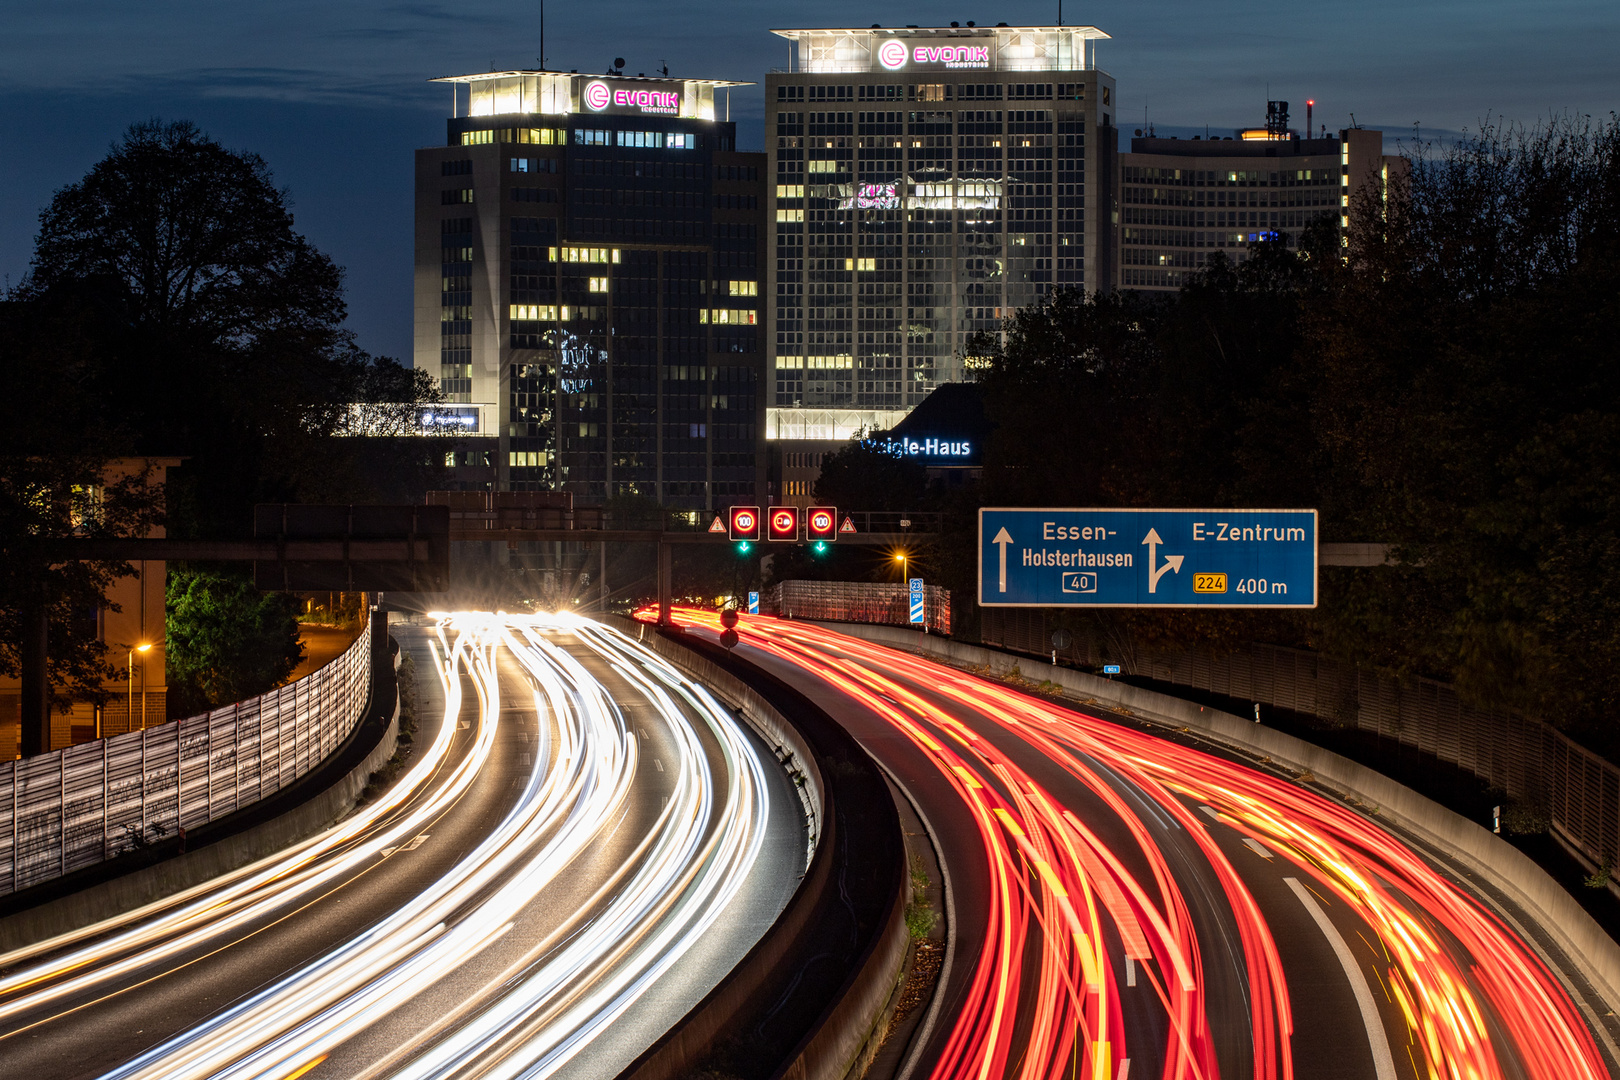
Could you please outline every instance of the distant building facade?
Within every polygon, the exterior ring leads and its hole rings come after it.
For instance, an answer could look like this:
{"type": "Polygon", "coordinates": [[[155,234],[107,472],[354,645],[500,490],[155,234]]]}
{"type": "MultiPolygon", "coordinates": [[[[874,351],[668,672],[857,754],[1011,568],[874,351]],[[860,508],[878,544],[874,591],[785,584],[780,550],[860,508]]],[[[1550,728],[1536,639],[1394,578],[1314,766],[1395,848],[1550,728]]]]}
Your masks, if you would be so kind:
{"type": "Polygon", "coordinates": [[[1286,107],[1280,125],[1239,132],[1236,136],[1207,139],[1133,137],[1130,152],[1119,156],[1119,288],[1132,290],[1175,291],[1218,250],[1236,262],[1246,261],[1250,244],[1273,237],[1296,247],[1302,232],[1314,219],[1327,218],[1344,230],[1350,227],[1350,199],[1361,186],[1406,168],[1406,158],[1384,154],[1382,131],[1345,128],[1332,137],[1308,138],[1286,129],[1286,107]]]}
{"type": "MultiPolygon", "coordinates": [[[[83,614],[85,629],[106,646],[102,659],[115,673],[101,685],[110,698],[103,706],[87,701],[71,701],[66,712],[51,709],[48,751],[165,723],[167,716],[166,637],[166,562],[159,560],[131,560],[133,574],[115,579],[107,590],[107,607],[83,614]]],[[[20,757],[21,684],[18,676],[0,676],[0,761],[20,757]]],[[[160,486],[166,482],[168,470],[183,463],[178,457],[112,459],[103,468],[104,483],[110,485],[145,472],[149,485],[160,486]]],[[[161,524],[148,527],[145,538],[163,538],[167,533],[161,524]]]]}
{"type": "Polygon", "coordinates": [[[630,494],[693,511],[758,500],[764,481],[764,417],[765,155],[736,152],[734,124],[716,116],[734,82],[529,71],[501,71],[446,78],[457,98],[445,145],[416,152],[415,365],[435,374],[464,430],[446,455],[459,487],[519,491],[567,490],[582,504],[630,494]]]}
{"type": "Polygon", "coordinates": [[[789,66],[766,77],[766,132],[770,194],[768,436],[784,471],[777,476],[779,493],[798,499],[824,450],[862,430],[889,430],[938,386],[964,379],[962,349],[976,331],[997,331],[1009,315],[1059,287],[1111,291],[1115,264],[1108,211],[1115,172],[1114,79],[1095,67],[1095,42],[1108,36],[1093,27],[977,26],[776,30],[788,42],[789,66]]]}

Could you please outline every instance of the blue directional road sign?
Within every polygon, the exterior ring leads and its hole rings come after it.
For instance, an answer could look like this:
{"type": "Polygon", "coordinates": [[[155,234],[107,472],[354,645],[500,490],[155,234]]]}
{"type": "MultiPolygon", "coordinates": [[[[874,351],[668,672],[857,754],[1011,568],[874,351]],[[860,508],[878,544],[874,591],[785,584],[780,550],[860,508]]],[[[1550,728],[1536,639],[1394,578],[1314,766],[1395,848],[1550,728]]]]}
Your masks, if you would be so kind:
{"type": "Polygon", "coordinates": [[[913,624],[920,624],[925,622],[924,603],[924,580],[920,578],[911,578],[909,582],[910,616],[909,621],[913,624]]]}
{"type": "Polygon", "coordinates": [[[1011,606],[1314,608],[1317,603],[1317,527],[1315,510],[1157,510],[981,508],[979,542],[979,601],[982,606],[1011,606]]]}
{"type": "Polygon", "coordinates": [[[759,594],[756,590],[748,592],[748,613],[756,616],[759,612],[759,594]]]}

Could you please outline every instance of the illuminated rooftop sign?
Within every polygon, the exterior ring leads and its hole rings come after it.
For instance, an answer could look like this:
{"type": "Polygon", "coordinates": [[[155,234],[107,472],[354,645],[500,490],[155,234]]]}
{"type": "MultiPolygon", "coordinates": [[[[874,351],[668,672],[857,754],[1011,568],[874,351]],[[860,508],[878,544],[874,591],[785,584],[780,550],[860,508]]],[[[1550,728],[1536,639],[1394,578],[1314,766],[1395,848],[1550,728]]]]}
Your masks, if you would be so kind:
{"type": "Polygon", "coordinates": [[[906,438],[892,438],[872,443],[876,448],[890,454],[901,457],[918,457],[934,459],[965,459],[973,457],[975,453],[973,445],[969,440],[958,441],[929,437],[920,439],[906,438]]]}
{"type": "Polygon", "coordinates": [[[640,112],[673,115],[680,115],[680,96],[678,92],[632,88],[611,88],[603,81],[593,81],[586,86],[582,94],[583,103],[592,111],[601,112],[611,107],[619,109],[632,109],[640,112]]]}
{"type": "Polygon", "coordinates": [[[814,74],[873,72],[899,72],[911,70],[1083,71],[1094,68],[1094,43],[1109,36],[1093,26],[1014,26],[976,27],[971,24],[965,27],[949,27],[776,29],[772,32],[795,43],[790,71],[814,74]]]}
{"type": "Polygon", "coordinates": [[[990,47],[986,45],[917,45],[910,47],[897,39],[889,39],[878,47],[877,54],[880,63],[886,70],[897,70],[909,63],[920,66],[941,66],[954,69],[989,68],[991,62],[990,47]]]}

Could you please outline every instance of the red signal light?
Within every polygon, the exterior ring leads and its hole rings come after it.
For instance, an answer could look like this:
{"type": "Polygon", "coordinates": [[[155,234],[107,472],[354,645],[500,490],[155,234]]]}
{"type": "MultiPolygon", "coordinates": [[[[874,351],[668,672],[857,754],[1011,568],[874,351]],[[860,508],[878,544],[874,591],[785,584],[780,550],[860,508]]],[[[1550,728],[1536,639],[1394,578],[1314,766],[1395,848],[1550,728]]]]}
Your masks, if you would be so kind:
{"type": "Polygon", "coordinates": [[[790,506],[771,507],[768,522],[768,536],[771,541],[797,541],[799,537],[799,508],[790,506]]]}
{"type": "Polygon", "coordinates": [[[807,538],[813,541],[836,541],[838,537],[838,521],[836,507],[810,507],[806,513],[807,538]]]}
{"type": "Polygon", "coordinates": [[[729,511],[728,519],[729,527],[729,540],[734,541],[746,541],[757,542],[762,538],[762,521],[759,507],[751,506],[732,506],[729,511]]]}

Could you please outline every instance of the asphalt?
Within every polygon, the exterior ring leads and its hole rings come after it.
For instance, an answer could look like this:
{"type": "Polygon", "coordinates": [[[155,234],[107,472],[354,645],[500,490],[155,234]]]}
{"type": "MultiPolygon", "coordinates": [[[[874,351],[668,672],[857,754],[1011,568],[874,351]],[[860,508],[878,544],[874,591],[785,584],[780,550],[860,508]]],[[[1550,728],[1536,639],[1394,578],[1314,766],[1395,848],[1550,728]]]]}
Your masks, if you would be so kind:
{"type": "MultiPolygon", "coordinates": [[[[117,984],[11,1022],[0,1036],[0,1076],[54,1080],[98,1075],[239,1001],[349,940],[444,874],[510,812],[533,765],[540,719],[526,674],[504,653],[499,664],[504,710],[493,753],[476,782],[420,834],[425,837],[330,883],[296,910],[280,913],[191,953],[139,969],[117,984]]],[[[510,933],[445,979],[427,987],[387,1018],[352,1037],[307,1076],[355,1076],[404,1061],[436,1022],[472,996],[602,886],[659,813],[674,779],[654,764],[670,753],[670,733],[652,708],[639,703],[623,678],[581,645],[570,648],[622,703],[632,725],[644,733],[642,753],[626,808],[615,829],[526,906],[510,933]]],[[[706,994],[764,932],[796,886],[805,858],[804,831],[789,782],[763,745],[756,745],[770,786],[771,822],[763,849],[743,889],[711,932],[562,1074],[571,1077],[611,1077],[706,994]]],[[[416,800],[422,799],[472,747],[478,699],[468,690],[450,757],[416,800]]],[[[422,678],[422,746],[433,740],[444,706],[442,690],[436,679],[422,678]]],[[[395,635],[425,673],[431,670],[428,628],[395,627],[395,635]]],[[[725,773],[712,737],[703,741],[718,777],[725,773]]]]}
{"type": "MultiPolygon", "coordinates": [[[[747,635],[733,653],[802,691],[848,729],[915,800],[946,867],[953,908],[946,965],[933,1003],[905,1055],[900,1077],[925,1077],[944,1051],[952,1020],[961,1012],[984,943],[974,928],[984,927],[989,904],[987,856],[973,822],[958,794],[918,747],[881,716],[797,666],[749,644],[747,635]]],[[[1245,834],[1228,824],[1210,821],[1204,825],[1253,895],[1277,942],[1292,1007],[1294,1076],[1329,1080],[1370,1080],[1376,1076],[1372,1045],[1349,977],[1331,942],[1288,879],[1313,884],[1295,865],[1275,852],[1269,859],[1245,842],[1245,834]]],[[[1221,1076],[1246,1076],[1253,1072],[1248,986],[1241,943],[1227,900],[1206,858],[1179,823],[1153,808],[1150,800],[1101,761],[1076,755],[1100,772],[1136,811],[1165,857],[1186,899],[1199,942],[1211,1029],[1216,1035],[1221,1076]]],[[[995,745],[1097,832],[1140,881],[1152,876],[1124,824],[1093,794],[1044,753],[1000,725],[938,692],[935,686],[890,669],[885,674],[995,745]]],[[[1316,888],[1311,894],[1366,979],[1394,1060],[1394,1076],[1417,1079],[1416,1065],[1407,1052],[1406,1022],[1382,981],[1389,962],[1376,945],[1379,936],[1346,905],[1316,888]]],[[[1165,1012],[1144,981],[1125,991],[1127,1043],[1134,1048],[1130,1076],[1158,1075],[1162,1064],[1150,1051],[1163,1045],[1167,1030],[1165,1012]]],[[[1027,994],[1016,1022],[1022,1029],[1032,1022],[1027,994]]],[[[1123,950],[1117,938],[1110,943],[1115,963],[1123,966],[1123,950]]],[[[829,648],[822,660],[839,655],[829,648]]]]}

